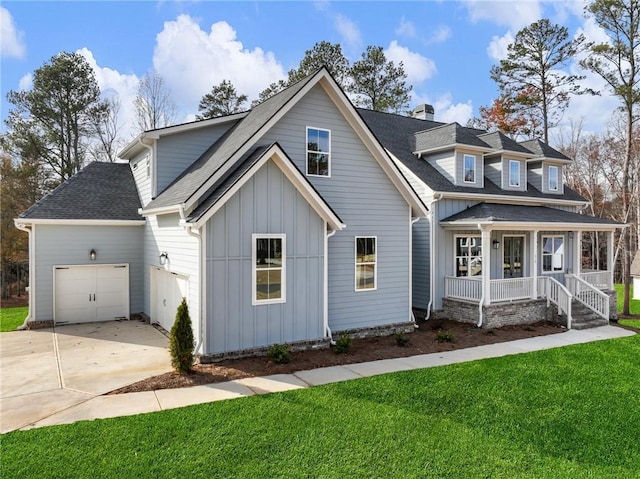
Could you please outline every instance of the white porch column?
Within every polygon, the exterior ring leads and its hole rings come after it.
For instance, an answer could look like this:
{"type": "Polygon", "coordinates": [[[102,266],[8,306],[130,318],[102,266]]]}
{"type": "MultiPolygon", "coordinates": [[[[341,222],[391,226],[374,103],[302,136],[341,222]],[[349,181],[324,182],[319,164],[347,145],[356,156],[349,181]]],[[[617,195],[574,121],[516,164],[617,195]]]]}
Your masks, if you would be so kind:
{"type": "Polygon", "coordinates": [[[574,275],[579,276],[581,272],[582,247],[582,231],[575,231],[574,234],[574,275]]]}
{"type": "Polygon", "coordinates": [[[536,230],[531,232],[531,276],[533,279],[532,295],[532,299],[537,299],[538,295],[537,287],[538,265],[538,230],[536,230]]]}
{"type": "Polygon", "coordinates": [[[609,288],[613,290],[614,278],[614,231],[606,231],[607,241],[607,268],[609,272],[609,288]]]}
{"type": "Polygon", "coordinates": [[[490,261],[491,247],[491,243],[490,230],[483,228],[481,229],[482,255],[482,279],[484,302],[485,305],[489,305],[491,301],[490,292],[490,273],[491,265],[490,261]]]}

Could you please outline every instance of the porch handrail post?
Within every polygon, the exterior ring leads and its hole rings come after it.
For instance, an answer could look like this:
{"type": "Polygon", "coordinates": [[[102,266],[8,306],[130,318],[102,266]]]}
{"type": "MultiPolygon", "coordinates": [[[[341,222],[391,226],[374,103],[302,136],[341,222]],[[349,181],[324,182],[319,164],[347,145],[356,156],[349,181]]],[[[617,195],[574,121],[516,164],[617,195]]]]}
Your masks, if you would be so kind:
{"type": "Polygon", "coordinates": [[[538,295],[537,287],[538,265],[538,230],[531,231],[532,257],[532,268],[531,275],[533,279],[532,298],[530,299],[537,299],[538,295]]]}
{"type": "Polygon", "coordinates": [[[606,233],[607,237],[607,269],[609,272],[609,281],[608,288],[613,290],[614,278],[614,231],[609,231],[606,233]]]}
{"type": "Polygon", "coordinates": [[[489,305],[491,301],[490,286],[490,257],[491,251],[490,230],[481,227],[481,241],[482,247],[481,251],[482,255],[482,283],[484,300],[484,304],[489,305]]]}

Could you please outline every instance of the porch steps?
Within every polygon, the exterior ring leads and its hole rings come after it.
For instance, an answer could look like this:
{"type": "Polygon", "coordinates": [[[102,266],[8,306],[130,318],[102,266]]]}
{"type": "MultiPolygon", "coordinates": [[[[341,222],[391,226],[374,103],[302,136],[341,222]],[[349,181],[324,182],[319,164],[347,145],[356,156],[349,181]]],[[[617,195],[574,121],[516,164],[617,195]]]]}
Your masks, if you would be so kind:
{"type": "Polygon", "coordinates": [[[609,321],[603,318],[582,303],[574,299],[572,302],[572,329],[580,330],[608,325],[609,321]]]}

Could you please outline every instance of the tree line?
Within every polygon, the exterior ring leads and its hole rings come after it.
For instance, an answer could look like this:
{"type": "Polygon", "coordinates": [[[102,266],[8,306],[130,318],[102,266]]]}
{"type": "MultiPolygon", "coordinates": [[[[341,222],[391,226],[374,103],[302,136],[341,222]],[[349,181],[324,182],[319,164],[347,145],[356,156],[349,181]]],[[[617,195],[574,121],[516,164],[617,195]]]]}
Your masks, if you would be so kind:
{"type": "MultiPolygon", "coordinates": [[[[570,39],[567,28],[542,19],[520,30],[507,50],[507,56],[491,69],[490,75],[498,87],[499,95],[490,105],[479,107],[480,116],[469,121],[468,125],[493,131],[499,130],[515,138],[541,137],[549,144],[549,131],[559,124],[573,95],[610,93],[619,99],[619,110],[615,126],[600,134],[586,137],[573,129],[569,140],[560,140],[557,146],[576,160],[566,174],[570,185],[587,198],[594,200],[593,211],[631,225],[619,236],[616,251],[625,285],[624,310],[628,313],[631,256],[640,242],[640,201],[638,191],[639,151],[638,106],[640,102],[640,0],[595,0],[586,6],[585,11],[608,36],[605,43],[588,43],[582,34],[570,39]],[[597,92],[583,86],[584,75],[565,73],[567,66],[579,58],[582,69],[599,75],[607,86],[607,92],[597,92]],[[611,209],[605,208],[599,202],[600,197],[611,203],[611,209]]],[[[25,254],[26,248],[12,229],[12,218],[40,197],[77,172],[90,160],[115,161],[118,151],[124,144],[117,118],[121,104],[117,98],[103,98],[91,67],[80,54],[61,52],[33,72],[33,87],[27,91],[10,91],[6,98],[12,106],[6,121],[7,132],[0,137],[2,192],[2,261],[25,254]]],[[[267,86],[249,106],[255,106],[324,66],[357,107],[407,115],[412,87],[408,83],[403,64],[387,60],[382,47],[369,45],[357,60],[350,64],[339,44],[320,41],[307,51],[297,67],[288,71],[286,78],[267,86]]],[[[134,105],[137,131],[143,131],[167,126],[177,122],[178,109],[162,76],[152,70],[140,79],[134,105]]],[[[247,108],[248,96],[238,91],[229,80],[223,80],[201,98],[196,118],[200,120],[241,112],[247,108]]]]}

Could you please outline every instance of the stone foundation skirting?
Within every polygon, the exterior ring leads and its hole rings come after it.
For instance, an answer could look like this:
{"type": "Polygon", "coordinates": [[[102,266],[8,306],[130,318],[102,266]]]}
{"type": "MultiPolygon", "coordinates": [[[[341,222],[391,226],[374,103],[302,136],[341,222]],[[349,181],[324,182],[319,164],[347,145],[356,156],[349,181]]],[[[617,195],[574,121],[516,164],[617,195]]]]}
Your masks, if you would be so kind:
{"type": "Polygon", "coordinates": [[[53,320],[41,320],[39,321],[28,321],[24,329],[29,330],[43,329],[47,328],[51,328],[55,325],[53,320]]]}
{"type": "MultiPolygon", "coordinates": [[[[237,359],[250,357],[267,356],[269,353],[270,346],[264,346],[266,347],[251,348],[221,353],[202,355],[198,355],[198,361],[202,364],[206,364],[218,362],[227,359],[237,359]]],[[[291,352],[310,350],[326,349],[330,347],[330,342],[328,338],[316,339],[318,340],[300,341],[286,344],[289,348],[291,352]]]]}
{"type": "Polygon", "coordinates": [[[609,321],[617,321],[617,291],[613,290],[602,291],[609,296],[609,321]]]}
{"type": "MultiPolygon", "coordinates": [[[[562,323],[562,318],[558,317],[555,307],[547,308],[547,301],[543,299],[516,301],[505,303],[499,303],[483,306],[483,328],[497,328],[510,325],[523,325],[536,323],[542,321],[550,321],[562,323]]],[[[447,298],[443,298],[443,311],[437,313],[437,317],[450,319],[456,321],[477,325],[479,320],[479,305],[475,303],[447,298]]]]}
{"type": "Polygon", "coordinates": [[[410,333],[414,331],[415,327],[413,322],[404,322],[400,323],[396,323],[385,325],[336,331],[331,332],[335,341],[341,335],[345,334],[354,339],[372,337],[388,336],[398,332],[405,333],[410,333]]]}

